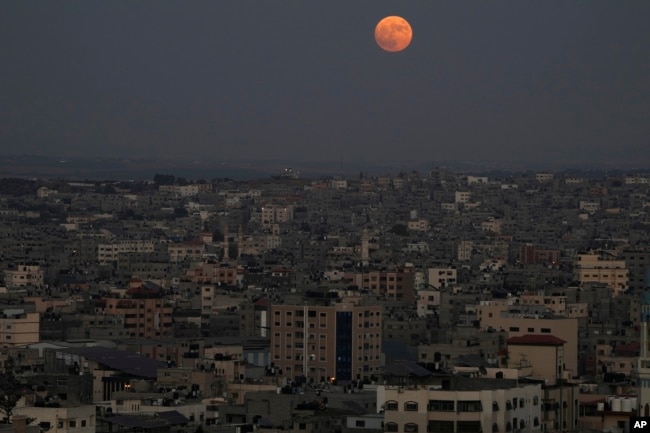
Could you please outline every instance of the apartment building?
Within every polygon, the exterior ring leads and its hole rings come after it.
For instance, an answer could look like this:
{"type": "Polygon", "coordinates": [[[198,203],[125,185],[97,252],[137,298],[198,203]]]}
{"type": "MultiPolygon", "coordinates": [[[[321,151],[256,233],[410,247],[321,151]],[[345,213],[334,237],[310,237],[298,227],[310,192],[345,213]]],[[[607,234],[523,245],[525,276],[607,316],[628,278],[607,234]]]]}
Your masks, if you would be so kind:
{"type": "Polygon", "coordinates": [[[521,368],[532,367],[530,377],[545,381],[546,384],[551,385],[555,384],[562,380],[565,362],[564,355],[564,348],[566,341],[552,335],[544,334],[526,334],[521,336],[511,337],[506,340],[508,347],[508,355],[507,359],[509,368],[521,368]]]}
{"type": "Polygon", "coordinates": [[[174,197],[189,197],[194,196],[202,192],[208,192],[212,190],[212,185],[208,183],[202,184],[176,185],[159,185],[159,193],[170,195],[174,197]]]}
{"type": "Polygon", "coordinates": [[[650,287],[650,251],[640,250],[634,250],[630,249],[622,252],[620,258],[625,261],[628,272],[628,287],[635,292],[638,292],[650,287]]]}
{"type": "Polygon", "coordinates": [[[564,346],[565,371],[569,374],[574,375],[578,374],[578,319],[565,317],[541,312],[531,312],[515,309],[511,311],[508,307],[509,300],[491,300],[489,301],[481,301],[476,307],[477,318],[481,328],[507,332],[508,338],[523,336],[527,334],[538,334],[556,337],[566,342],[564,346]]]}
{"type": "Polygon", "coordinates": [[[25,346],[31,344],[38,343],[40,339],[39,329],[40,325],[40,317],[39,313],[26,313],[24,309],[5,309],[0,316],[0,347],[10,347],[25,346]]]}
{"type": "Polygon", "coordinates": [[[306,376],[307,381],[316,383],[328,380],[348,381],[359,379],[366,380],[379,375],[381,367],[382,318],[384,310],[378,305],[364,305],[360,302],[344,301],[327,305],[288,305],[272,304],[270,310],[271,357],[275,367],[282,370],[284,376],[293,379],[306,376]]]}
{"type": "Polygon", "coordinates": [[[294,213],[294,209],[293,205],[287,205],[267,204],[261,207],[260,213],[260,217],[262,224],[266,226],[271,224],[278,223],[284,223],[293,220],[294,213]]]}
{"type": "Polygon", "coordinates": [[[126,298],[120,298],[106,297],[101,300],[105,313],[123,318],[125,328],[131,337],[150,338],[150,339],[173,336],[172,319],[173,308],[167,305],[163,298],[162,289],[158,286],[146,281],[133,280],[130,284],[130,288],[125,293],[126,298]]]}
{"type": "Polygon", "coordinates": [[[180,280],[189,281],[199,284],[214,284],[239,285],[243,279],[243,268],[233,263],[233,264],[227,262],[221,263],[208,263],[199,264],[186,271],[185,275],[180,280]]]}
{"type": "Polygon", "coordinates": [[[417,293],[418,296],[417,301],[417,313],[419,317],[434,315],[440,305],[441,294],[439,290],[418,290],[417,293]]]}
{"type": "Polygon", "coordinates": [[[574,262],[574,278],[582,284],[591,283],[599,283],[604,284],[611,288],[613,296],[617,296],[624,292],[628,286],[628,271],[625,260],[610,259],[601,254],[591,253],[576,255],[574,262]]]}
{"type": "Polygon", "coordinates": [[[427,219],[419,218],[421,219],[410,220],[407,222],[407,226],[408,230],[413,231],[425,232],[429,231],[430,227],[429,221],[427,219]]]}
{"type": "Polygon", "coordinates": [[[516,380],[455,377],[444,378],[442,385],[390,386],[381,385],[377,387],[377,407],[384,409],[384,431],[398,433],[431,432],[507,432],[524,431],[537,432],[542,431],[542,390],[540,384],[518,384],[516,380]]]}
{"type": "Polygon", "coordinates": [[[31,420],[31,424],[40,426],[43,431],[54,433],[95,433],[96,429],[96,409],[95,405],[65,405],[61,407],[27,406],[20,406],[15,409],[15,414],[25,416],[31,420]]]}
{"type": "Polygon", "coordinates": [[[345,278],[362,290],[368,290],[377,296],[411,303],[415,301],[415,270],[413,266],[400,266],[391,271],[383,271],[374,270],[361,273],[346,273],[345,278]]]}
{"type": "Polygon", "coordinates": [[[567,316],[567,296],[549,295],[549,296],[532,293],[525,293],[514,299],[514,306],[520,305],[524,307],[530,306],[531,307],[543,307],[543,312],[551,312],[560,316],[567,316]]]}
{"type": "Polygon", "coordinates": [[[560,256],[560,251],[556,249],[550,249],[538,247],[530,243],[519,246],[519,260],[523,265],[542,264],[554,264],[559,262],[560,256]]]}
{"type": "Polygon", "coordinates": [[[435,289],[439,290],[442,288],[455,286],[457,282],[457,271],[455,268],[447,267],[445,268],[429,268],[427,273],[428,277],[428,282],[429,286],[435,289]]]}
{"type": "Polygon", "coordinates": [[[460,261],[468,261],[471,259],[472,253],[474,249],[474,242],[470,240],[463,240],[458,243],[457,250],[457,259],[460,261]]]}
{"type": "Polygon", "coordinates": [[[191,242],[186,242],[170,244],[167,246],[169,257],[169,262],[176,263],[186,260],[197,260],[201,258],[205,251],[205,243],[201,241],[189,241],[191,242]]]}
{"type": "Polygon", "coordinates": [[[121,240],[116,242],[99,244],[97,248],[97,259],[100,264],[108,264],[117,261],[120,254],[129,253],[154,253],[154,242],[150,240],[121,240]]]}
{"type": "Polygon", "coordinates": [[[16,289],[28,287],[36,288],[40,288],[43,286],[45,271],[37,264],[20,264],[12,268],[4,270],[4,278],[5,284],[8,289],[16,289]]]}
{"type": "Polygon", "coordinates": [[[467,204],[471,202],[472,195],[472,191],[456,191],[454,197],[454,203],[458,205],[459,204],[467,204]]]}

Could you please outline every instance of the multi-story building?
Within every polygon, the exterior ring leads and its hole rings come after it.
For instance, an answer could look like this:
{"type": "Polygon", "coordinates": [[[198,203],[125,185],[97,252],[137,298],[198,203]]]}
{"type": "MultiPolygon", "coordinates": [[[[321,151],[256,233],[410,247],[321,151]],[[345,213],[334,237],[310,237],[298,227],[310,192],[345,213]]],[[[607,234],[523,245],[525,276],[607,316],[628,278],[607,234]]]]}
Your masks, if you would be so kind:
{"type": "Polygon", "coordinates": [[[276,223],[284,223],[293,220],[294,210],[292,205],[285,205],[267,204],[261,208],[260,215],[261,221],[264,226],[276,223]]]}
{"type": "Polygon", "coordinates": [[[99,244],[97,248],[97,259],[100,264],[106,264],[117,261],[120,254],[127,253],[150,253],[154,252],[154,242],[149,240],[122,240],[114,243],[99,244]]]}
{"type": "Polygon", "coordinates": [[[310,382],[317,382],[334,379],[343,382],[359,379],[365,380],[378,375],[381,367],[382,307],[378,305],[365,305],[359,300],[345,300],[329,305],[286,305],[272,304],[270,314],[271,359],[275,366],[283,371],[283,375],[292,379],[304,377],[310,382]]]}
{"type": "Polygon", "coordinates": [[[430,227],[429,222],[427,219],[420,218],[420,219],[411,220],[407,222],[407,226],[408,230],[415,231],[425,232],[429,230],[430,227]]]}
{"type": "Polygon", "coordinates": [[[555,384],[563,378],[564,366],[564,349],[565,341],[552,335],[528,334],[507,339],[508,349],[508,368],[518,368],[533,367],[529,376],[535,379],[543,380],[550,385],[555,384]]]}
{"type": "Polygon", "coordinates": [[[622,251],[620,258],[625,261],[628,272],[628,287],[635,292],[638,292],[650,287],[650,251],[640,250],[630,250],[622,251]]]}
{"type": "Polygon", "coordinates": [[[399,386],[377,386],[377,407],[384,409],[384,431],[399,433],[428,432],[507,432],[524,431],[537,432],[542,431],[542,390],[540,384],[518,384],[516,380],[504,379],[464,378],[459,376],[443,379],[441,385],[399,386]]]}
{"type": "Polygon", "coordinates": [[[33,421],[32,423],[41,427],[42,431],[46,431],[54,433],[95,433],[96,429],[96,409],[95,405],[74,405],[76,406],[65,405],[62,407],[49,407],[28,405],[15,408],[15,414],[25,416],[33,421]]]}
{"type": "Polygon", "coordinates": [[[454,202],[457,204],[466,204],[470,203],[472,196],[472,192],[470,191],[456,191],[454,197],[455,198],[454,202]]]}
{"type": "Polygon", "coordinates": [[[418,290],[417,293],[418,297],[417,302],[417,313],[419,317],[423,317],[429,315],[434,315],[440,305],[441,294],[439,290],[418,290]]]}
{"type": "Polygon", "coordinates": [[[524,293],[519,298],[514,300],[516,305],[528,306],[533,307],[538,306],[542,306],[545,312],[552,312],[557,315],[562,316],[567,316],[567,301],[566,296],[560,296],[554,295],[550,296],[540,295],[532,293],[524,293]]]}
{"type": "Polygon", "coordinates": [[[507,332],[508,338],[519,337],[529,334],[551,335],[566,341],[564,348],[565,369],[575,376],[578,371],[578,319],[560,316],[543,312],[508,311],[508,300],[493,300],[491,301],[483,301],[476,307],[477,317],[481,328],[507,332]]]}
{"type": "Polygon", "coordinates": [[[180,279],[200,284],[214,284],[239,285],[243,280],[243,268],[233,263],[215,263],[205,262],[207,263],[202,263],[186,271],[185,275],[180,279]]]}
{"type": "Polygon", "coordinates": [[[4,270],[4,278],[5,284],[8,289],[15,289],[27,287],[39,288],[43,286],[45,271],[37,264],[20,264],[15,267],[4,270]]]}
{"type": "Polygon", "coordinates": [[[415,275],[415,270],[413,266],[403,266],[390,271],[369,271],[362,273],[346,273],[345,278],[360,289],[371,291],[374,295],[400,301],[411,303],[415,301],[415,291],[414,287],[415,275]]]}
{"type": "Polygon", "coordinates": [[[173,336],[172,319],[173,308],[167,305],[163,297],[161,288],[150,283],[137,280],[133,280],[129,289],[125,293],[128,299],[107,297],[102,299],[103,308],[106,314],[118,316],[124,320],[124,327],[132,337],[157,338],[173,336]]]}
{"type": "Polygon", "coordinates": [[[428,285],[438,290],[442,288],[454,286],[457,282],[457,271],[455,268],[446,268],[428,268],[428,285]]]}
{"type": "Polygon", "coordinates": [[[528,242],[527,244],[521,245],[519,249],[519,260],[522,264],[527,265],[538,264],[542,263],[547,264],[554,264],[559,262],[560,254],[559,250],[555,249],[550,249],[540,248],[528,242]]]}
{"type": "Polygon", "coordinates": [[[619,260],[609,259],[600,254],[590,253],[588,254],[578,254],[575,259],[574,266],[574,278],[582,284],[589,283],[598,283],[605,284],[612,289],[612,293],[615,297],[626,290],[628,286],[628,271],[625,260],[619,260]]]}
{"type": "Polygon", "coordinates": [[[191,242],[186,242],[171,244],[168,245],[169,262],[176,263],[185,260],[196,260],[201,258],[205,251],[205,244],[201,241],[195,241],[191,242]]]}
{"type": "Polygon", "coordinates": [[[37,313],[25,313],[24,309],[5,309],[0,317],[0,347],[9,347],[24,346],[40,342],[39,328],[40,324],[40,315],[37,313]]]}

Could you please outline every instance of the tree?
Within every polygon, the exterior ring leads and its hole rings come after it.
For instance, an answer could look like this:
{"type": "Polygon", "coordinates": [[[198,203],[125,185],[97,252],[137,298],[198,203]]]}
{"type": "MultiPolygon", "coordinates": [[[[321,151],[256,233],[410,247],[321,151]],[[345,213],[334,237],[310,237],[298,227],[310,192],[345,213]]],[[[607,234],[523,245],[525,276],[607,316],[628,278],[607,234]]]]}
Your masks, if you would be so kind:
{"type": "Polygon", "coordinates": [[[177,178],[173,175],[163,174],[156,174],[154,177],[154,183],[157,185],[172,185],[175,183],[176,179],[177,178]]]}
{"type": "Polygon", "coordinates": [[[408,234],[408,229],[406,225],[402,224],[395,224],[391,229],[390,231],[395,234],[399,236],[407,236],[408,234]]]}
{"type": "Polygon", "coordinates": [[[5,369],[0,375],[0,410],[4,415],[4,422],[8,423],[21,396],[21,384],[13,370],[13,359],[9,358],[5,363],[5,369]]]}

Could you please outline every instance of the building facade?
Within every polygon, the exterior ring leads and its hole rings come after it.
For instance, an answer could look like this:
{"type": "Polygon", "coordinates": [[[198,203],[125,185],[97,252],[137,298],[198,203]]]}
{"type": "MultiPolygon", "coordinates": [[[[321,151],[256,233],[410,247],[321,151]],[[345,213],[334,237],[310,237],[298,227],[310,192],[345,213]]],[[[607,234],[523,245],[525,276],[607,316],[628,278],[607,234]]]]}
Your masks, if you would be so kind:
{"type": "Polygon", "coordinates": [[[364,380],[370,380],[379,374],[381,367],[382,307],[365,305],[346,301],[329,305],[271,305],[270,318],[271,358],[274,366],[282,370],[284,376],[291,379],[304,378],[309,382],[364,380]]]}

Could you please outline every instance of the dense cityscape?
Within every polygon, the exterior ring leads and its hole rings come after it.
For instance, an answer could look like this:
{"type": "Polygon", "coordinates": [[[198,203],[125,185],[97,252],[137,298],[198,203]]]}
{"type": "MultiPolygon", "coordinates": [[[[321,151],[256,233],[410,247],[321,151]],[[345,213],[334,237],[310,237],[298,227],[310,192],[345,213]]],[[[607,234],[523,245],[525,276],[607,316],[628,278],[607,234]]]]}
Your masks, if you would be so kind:
{"type": "Polygon", "coordinates": [[[641,173],[585,175],[547,171],[514,173],[500,177],[434,168],[428,172],[307,178],[292,168],[259,180],[193,179],[158,173],[151,180],[93,181],[7,177],[0,180],[1,346],[0,431],[23,433],[165,432],[290,432],[294,433],[628,431],[630,416],[650,415],[650,360],[647,325],[650,302],[649,194],[650,176],[641,173]]]}

